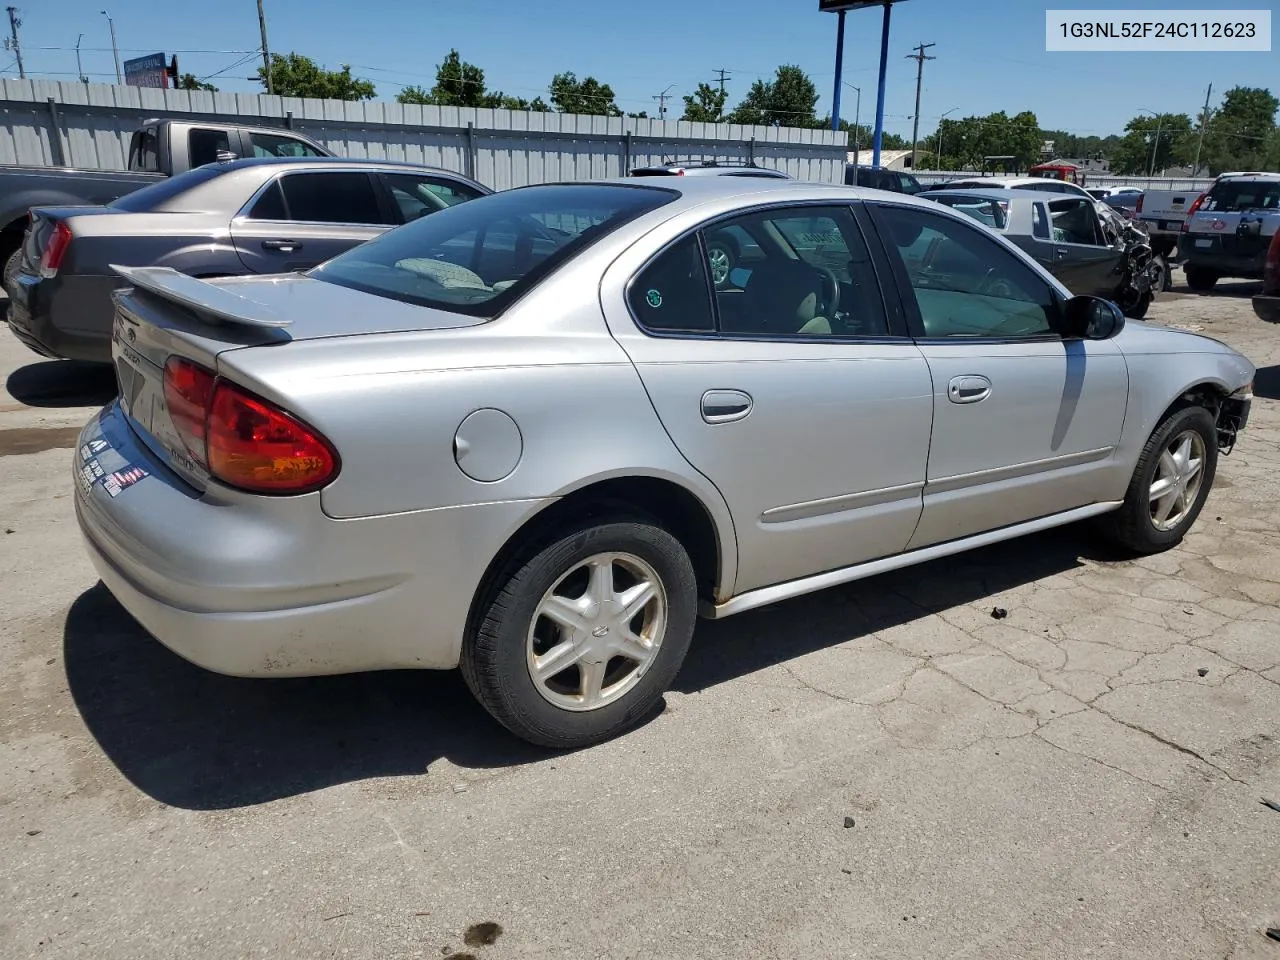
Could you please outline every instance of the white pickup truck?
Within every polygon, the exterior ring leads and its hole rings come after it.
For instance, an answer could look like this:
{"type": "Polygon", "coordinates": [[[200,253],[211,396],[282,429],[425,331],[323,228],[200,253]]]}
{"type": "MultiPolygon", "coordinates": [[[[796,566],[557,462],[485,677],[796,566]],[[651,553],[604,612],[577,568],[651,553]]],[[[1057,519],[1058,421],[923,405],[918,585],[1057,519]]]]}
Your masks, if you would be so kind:
{"type": "Polygon", "coordinates": [[[1151,240],[1153,251],[1168,258],[1176,246],[1189,210],[1201,193],[1199,189],[1177,190],[1145,190],[1138,199],[1135,210],[1135,216],[1146,228],[1151,240]]]}
{"type": "Polygon", "coordinates": [[[1256,279],[1263,279],[1270,242],[1280,229],[1280,173],[1240,173],[1221,175],[1210,189],[1193,203],[1184,224],[1180,242],[1187,285],[1196,290],[1208,290],[1223,276],[1256,279]]]}

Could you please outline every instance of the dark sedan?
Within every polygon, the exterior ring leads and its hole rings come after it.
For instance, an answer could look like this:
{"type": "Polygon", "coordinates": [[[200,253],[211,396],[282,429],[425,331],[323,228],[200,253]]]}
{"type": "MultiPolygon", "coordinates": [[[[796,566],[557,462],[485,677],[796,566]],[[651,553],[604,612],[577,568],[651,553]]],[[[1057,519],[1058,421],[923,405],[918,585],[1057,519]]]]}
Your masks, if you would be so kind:
{"type": "Polygon", "coordinates": [[[46,356],[110,362],[113,307],[109,293],[126,284],[109,266],[165,266],[195,277],[286,273],[309,269],[396,226],[443,208],[493,192],[480,184],[445,170],[410,164],[330,158],[260,158],[209,164],[134,192],[104,206],[34,208],[22,249],[4,280],[11,302],[9,323],[14,335],[32,349],[46,356]]]}

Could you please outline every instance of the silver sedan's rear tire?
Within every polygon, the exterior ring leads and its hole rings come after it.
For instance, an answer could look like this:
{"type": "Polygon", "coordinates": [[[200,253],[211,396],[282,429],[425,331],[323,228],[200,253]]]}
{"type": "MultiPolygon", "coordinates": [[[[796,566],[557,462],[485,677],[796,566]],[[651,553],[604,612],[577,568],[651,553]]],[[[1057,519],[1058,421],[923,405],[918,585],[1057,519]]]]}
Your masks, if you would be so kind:
{"type": "Polygon", "coordinates": [[[470,690],[492,715],[516,735],[542,747],[577,748],[605,740],[632,727],[652,711],[677,674],[689,646],[696,618],[696,582],[690,559],[678,540],[661,527],[639,520],[619,519],[574,529],[533,553],[516,559],[499,577],[462,649],[461,670],[470,690]]]}
{"type": "Polygon", "coordinates": [[[1177,545],[1197,518],[1207,498],[1215,476],[1218,453],[1216,423],[1209,411],[1199,406],[1189,406],[1173,411],[1153,432],[1139,458],[1122,507],[1101,519],[1110,538],[1126,550],[1139,554],[1157,553],[1177,545]]]}

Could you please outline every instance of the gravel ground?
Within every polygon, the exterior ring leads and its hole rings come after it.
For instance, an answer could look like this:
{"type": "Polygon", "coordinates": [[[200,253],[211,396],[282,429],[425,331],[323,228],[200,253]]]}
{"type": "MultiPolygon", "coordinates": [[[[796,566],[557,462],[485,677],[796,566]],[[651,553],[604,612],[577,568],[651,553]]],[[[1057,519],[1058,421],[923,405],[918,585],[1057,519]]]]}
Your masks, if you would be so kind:
{"type": "Polygon", "coordinates": [[[627,737],[575,755],[546,756],[509,738],[469,698],[456,674],[395,673],[315,680],[241,681],[199,671],[152,642],[97,583],[75,530],[67,462],[77,429],[110,394],[112,382],[82,365],[42,362],[0,330],[0,597],[0,956],[147,960],[157,958],[661,957],[776,958],[1280,958],[1265,928],[1280,926],[1280,815],[1260,799],[1280,800],[1280,343],[1249,309],[1250,284],[1225,282],[1213,296],[1163,295],[1151,319],[1212,334],[1245,351],[1260,368],[1253,419],[1183,547],[1140,562],[1116,562],[1077,529],[1046,534],[700,626],[686,667],[660,716],[627,737]]]}

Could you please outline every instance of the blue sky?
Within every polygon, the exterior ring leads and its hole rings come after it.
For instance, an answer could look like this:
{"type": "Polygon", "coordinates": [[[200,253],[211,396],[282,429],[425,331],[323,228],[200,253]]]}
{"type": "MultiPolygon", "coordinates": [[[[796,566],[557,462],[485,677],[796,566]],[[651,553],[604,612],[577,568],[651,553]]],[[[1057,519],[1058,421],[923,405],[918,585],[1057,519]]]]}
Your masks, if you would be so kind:
{"type": "MultiPolygon", "coordinates": [[[[670,86],[674,113],[684,109],[679,97],[722,67],[729,70],[730,104],[736,103],[756,77],[769,76],[780,63],[797,63],[810,72],[822,95],[818,113],[829,111],[834,69],[835,15],[818,13],[816,0],[724,0],[715,4],[683,0],[374,0],[265,0],[271,49],[304,53],[333,68],[348,61],[356,73],[376,82],[379,99],[392,99],[403,84],[431,85],[435,66],[452,46],[485,70],[488,85],[527,98],[543,93],[553,73],[566,69],[612,84],[623,110],[657,112],[654,96],[670,86]]],[[[1265,53],[1045,53],[1045,8],[1202,9],[1217,6],[1275,8],[1276,0],[1181,2],[1177,0],[1128,0],[1124,3],[1020,0],[907,0],[894,6],[886,99],[886,129],[910,136],[916,62],[905,58],[917,42],[936,43],[926,64],[920,132],[932,130],[942,112],[959,107],[951,116],[1032,109],[1043,127],[1084,134],[1118,132],[1140,109],[1196,113],[1211,82],[1215,98],[1234,85],[1269,86],[1280,94],[1280,45],[1265,53]]],[[[224,71],[212,81],[229,90],[258,90],[250,78],[260,59],[226,69],[259,42],[255,0],[182,1],[108,0],[123,58],[159,51],[178,52],[180,69],[202,76],[224,71]]],[[[68,80],[76,75],[74,48],[80,32],[84,70],[97,82],[111,82],[114,72],[103,0],[16,0],[24,21],[21,35],[28,75],[68,80]]],[[[872,9],[848,15],[844,79],[862,88],[861,118],[867,123],[874,115],[881,13],[872,9]]],[[[853,117],[856,95],[846,87],[841,116],[853,117]]],[[[9,55],[6,76],[17,76],[9,55]]]]}

